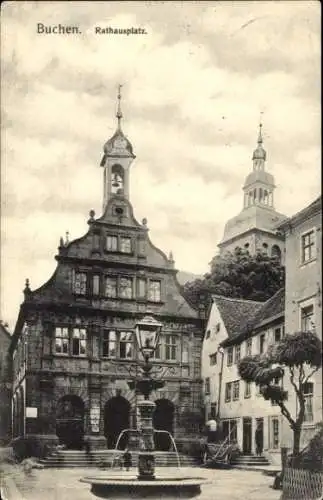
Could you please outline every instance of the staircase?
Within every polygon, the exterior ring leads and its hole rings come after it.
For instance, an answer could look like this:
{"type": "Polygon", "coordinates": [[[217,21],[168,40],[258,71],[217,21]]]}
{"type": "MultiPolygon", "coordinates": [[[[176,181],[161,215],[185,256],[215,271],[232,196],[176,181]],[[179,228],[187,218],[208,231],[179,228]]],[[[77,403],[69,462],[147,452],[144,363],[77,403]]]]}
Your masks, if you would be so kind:
{"type": "Polygon", "coordinates": [[[264,469],[269,466],[270,466],[270,463],[266,457],[253,455],[252,454],[248,455],[244,454],[237,457],[232,460],[231,464],[233,467],[242,468],[247,467],[245,468],[264,469]]]}
{"type": "MultiPolygon", "coordinates": [[[[122,458],[124,451],[106,450],[94,450],[88,455],[85,451],[75,450],[60,450],[38,461],[46,468],[58,468],[81,467],[85,468],[92,467],[99,467],[101,466],[105,468],[112,467],[116,469],[120,469],[118,458],[122,458]]],[[[178,463],[177,454],[174,452],[162,452],[154,451],[156,467],[178,467],[178,463]]],[[[181,466],[187,467],[196,465],[196,460],[192,457],[181,454],[179,454],[180,467],[181,466]]],[[[138,452],[131,452],[132,456],[132,467],[137,466],[138,460],[138,452]]]]}

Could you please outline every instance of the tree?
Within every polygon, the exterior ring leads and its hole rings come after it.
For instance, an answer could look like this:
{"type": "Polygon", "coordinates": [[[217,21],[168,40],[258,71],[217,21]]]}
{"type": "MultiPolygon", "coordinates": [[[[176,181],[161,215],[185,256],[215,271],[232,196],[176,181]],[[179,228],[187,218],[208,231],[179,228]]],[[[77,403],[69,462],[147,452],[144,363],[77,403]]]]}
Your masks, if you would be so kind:
{"type": "Polygon", "coordinates": [[[305,392],[306,384],[314,373],[321,367],[322,361],[321,355],[322,351],[322,344],[316,334],[311,332],[298,332],[291,335],[286,335],[280,342],[269,348],[267,353],[261,355],[247,356],[240,361],[238,369],[241,378],[247,382],[255,382],[264,398],[279,406],[282,414],[288,421],[293,432],[293,456],[296,457],[300,452],[300,442],[302,427],[305,417],[305,392]],[[286,371],[288,372],[290,381],[295,393],[297,400],[297,411],[294,418],[286,405],[287,393],[283,388],[281,382],[286,371]]]}
{"type": "Polygon", "coordinates": [[[224,255],[218,255],[213,258],[210,264],[210,272],[205,274],[203,278],[185,284],[183,288],[183,292],[187,299],[195,306],[199,304],[201,295],[209,297],[211,293],[225,296],[260,301],[265,301],[275,294],[284,284],[284,268],[276,257],[270,257],[265,254],[260,252],[255,255],[250,255],[248,251],[237,247],[233,253],[228,252],[224,255]]]}

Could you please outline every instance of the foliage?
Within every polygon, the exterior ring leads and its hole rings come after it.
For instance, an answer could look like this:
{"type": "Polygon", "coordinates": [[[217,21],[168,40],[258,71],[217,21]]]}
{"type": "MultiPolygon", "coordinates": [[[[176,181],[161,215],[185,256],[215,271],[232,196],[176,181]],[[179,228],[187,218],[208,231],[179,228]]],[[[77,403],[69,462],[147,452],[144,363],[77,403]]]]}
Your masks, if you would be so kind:
{"type": "Polygon", "coordinates": [[[203,278],[185,284],[183,288],[183,292],[187,299],[196,307],[201,301],[201,297],[207,297],[207,301],[210,301],[210,294],[215,294],[237,298],[259,301],[265,301],[275,294],[284,284],[284,269],[277,258],[268,256],[260,252],[255,255],[250,255],[248,251],[238,248],[233,253],[229,252],[223,255],[218,255],[214,257],[210,263],[210,272],[205,274],[203,278]]]}
{"type": "Polygon", "coordinates": [[[279,406],[282,413],[289,423],[294,435],[293,456],[298,455],[300,450],[300,438],[302,426],[305,416],[305,404],[304,387],[314,373],[321,367],[322,361],[322,343],[314,332],[297,332],[292,335],[287,335],[279,342],[269,348],[266,354],[244,357],[239,364],[239,373],[242,379],[248,382],[255,382],[264,398],[279,406]],[[298,402],[298,412],[294,418],[285,403],[287,399],[287,393],[282,386],[282,381],[286,371],[289,375],[290,382],[295,392],[298,402]]]}
{"type": "Polygon", "coordinates": [[[323,424],[322,421],[319,425],[319,429],[310,441],[308,445],[297,458],[296,460],[293,460],[293,467],[308,470],[319,472],[323,472],[323,424]]]}

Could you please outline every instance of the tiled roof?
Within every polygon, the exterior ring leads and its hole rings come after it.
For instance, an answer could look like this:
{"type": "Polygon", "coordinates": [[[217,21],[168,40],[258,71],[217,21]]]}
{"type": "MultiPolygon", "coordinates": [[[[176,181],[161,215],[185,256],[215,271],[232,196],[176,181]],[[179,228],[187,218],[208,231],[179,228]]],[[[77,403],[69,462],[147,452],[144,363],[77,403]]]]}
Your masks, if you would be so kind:
{"type": "Polygon", "coordinates": [[[280,315],[284,315],[285,305],[285,290],[286,289],[282,288],[275,293],[272,297],[265,302],[260,310],[255,317],[253,326],[256,328],[265,322],[271,319],[280,315]]]}
{"type": "Polygon", "coordinates": [[[277,224],[276,229],[280,230],[284,230],[289,225],[294,224],[310,215],[320,210],[321,208],[322,201],[322,197],[320,194],[320,196],[307,206],[292,216],[288,218],[280,223],[277,224]]]}
{"type": "Polygon", "coordinates": [[[285,289],[283,288],[276,292],[273,296],[264,303],[233,299],[229,299],[225,297],[218,296],[214,296],[215,300],[228,333],[228,338],[221,344],[224,346],[233,344],[245,338],[250,333],[265,323],[284,315],[285,301],[285,289]]]}
{"type": "Polygon", "coordinates": [[[255,316],[260,310],[264,303],[241,299],[237,299],[216,295],[212,295],[213,299],[217,306],[227,331],[229,338],[236,336],[243,330],[244,330],[249,323],[253,322],[255,316]]]}

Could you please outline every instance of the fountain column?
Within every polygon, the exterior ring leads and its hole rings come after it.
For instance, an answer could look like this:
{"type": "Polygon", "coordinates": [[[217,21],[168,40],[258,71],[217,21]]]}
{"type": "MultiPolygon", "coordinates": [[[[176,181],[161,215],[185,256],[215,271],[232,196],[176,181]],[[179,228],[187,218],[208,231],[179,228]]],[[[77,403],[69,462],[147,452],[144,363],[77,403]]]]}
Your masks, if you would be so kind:
{"type": "Polygon", "coordinates": [[[156,406],[154,402],[148,400],[144,400],[138,403],[138,405],[140,416],[141,433],[140,438],[140,449],[138,457],[138,473],[139,471],[138,480],[155,480],[155,467],[154,446],[154,436],[152,418],[155,407],[156,406]]]}

